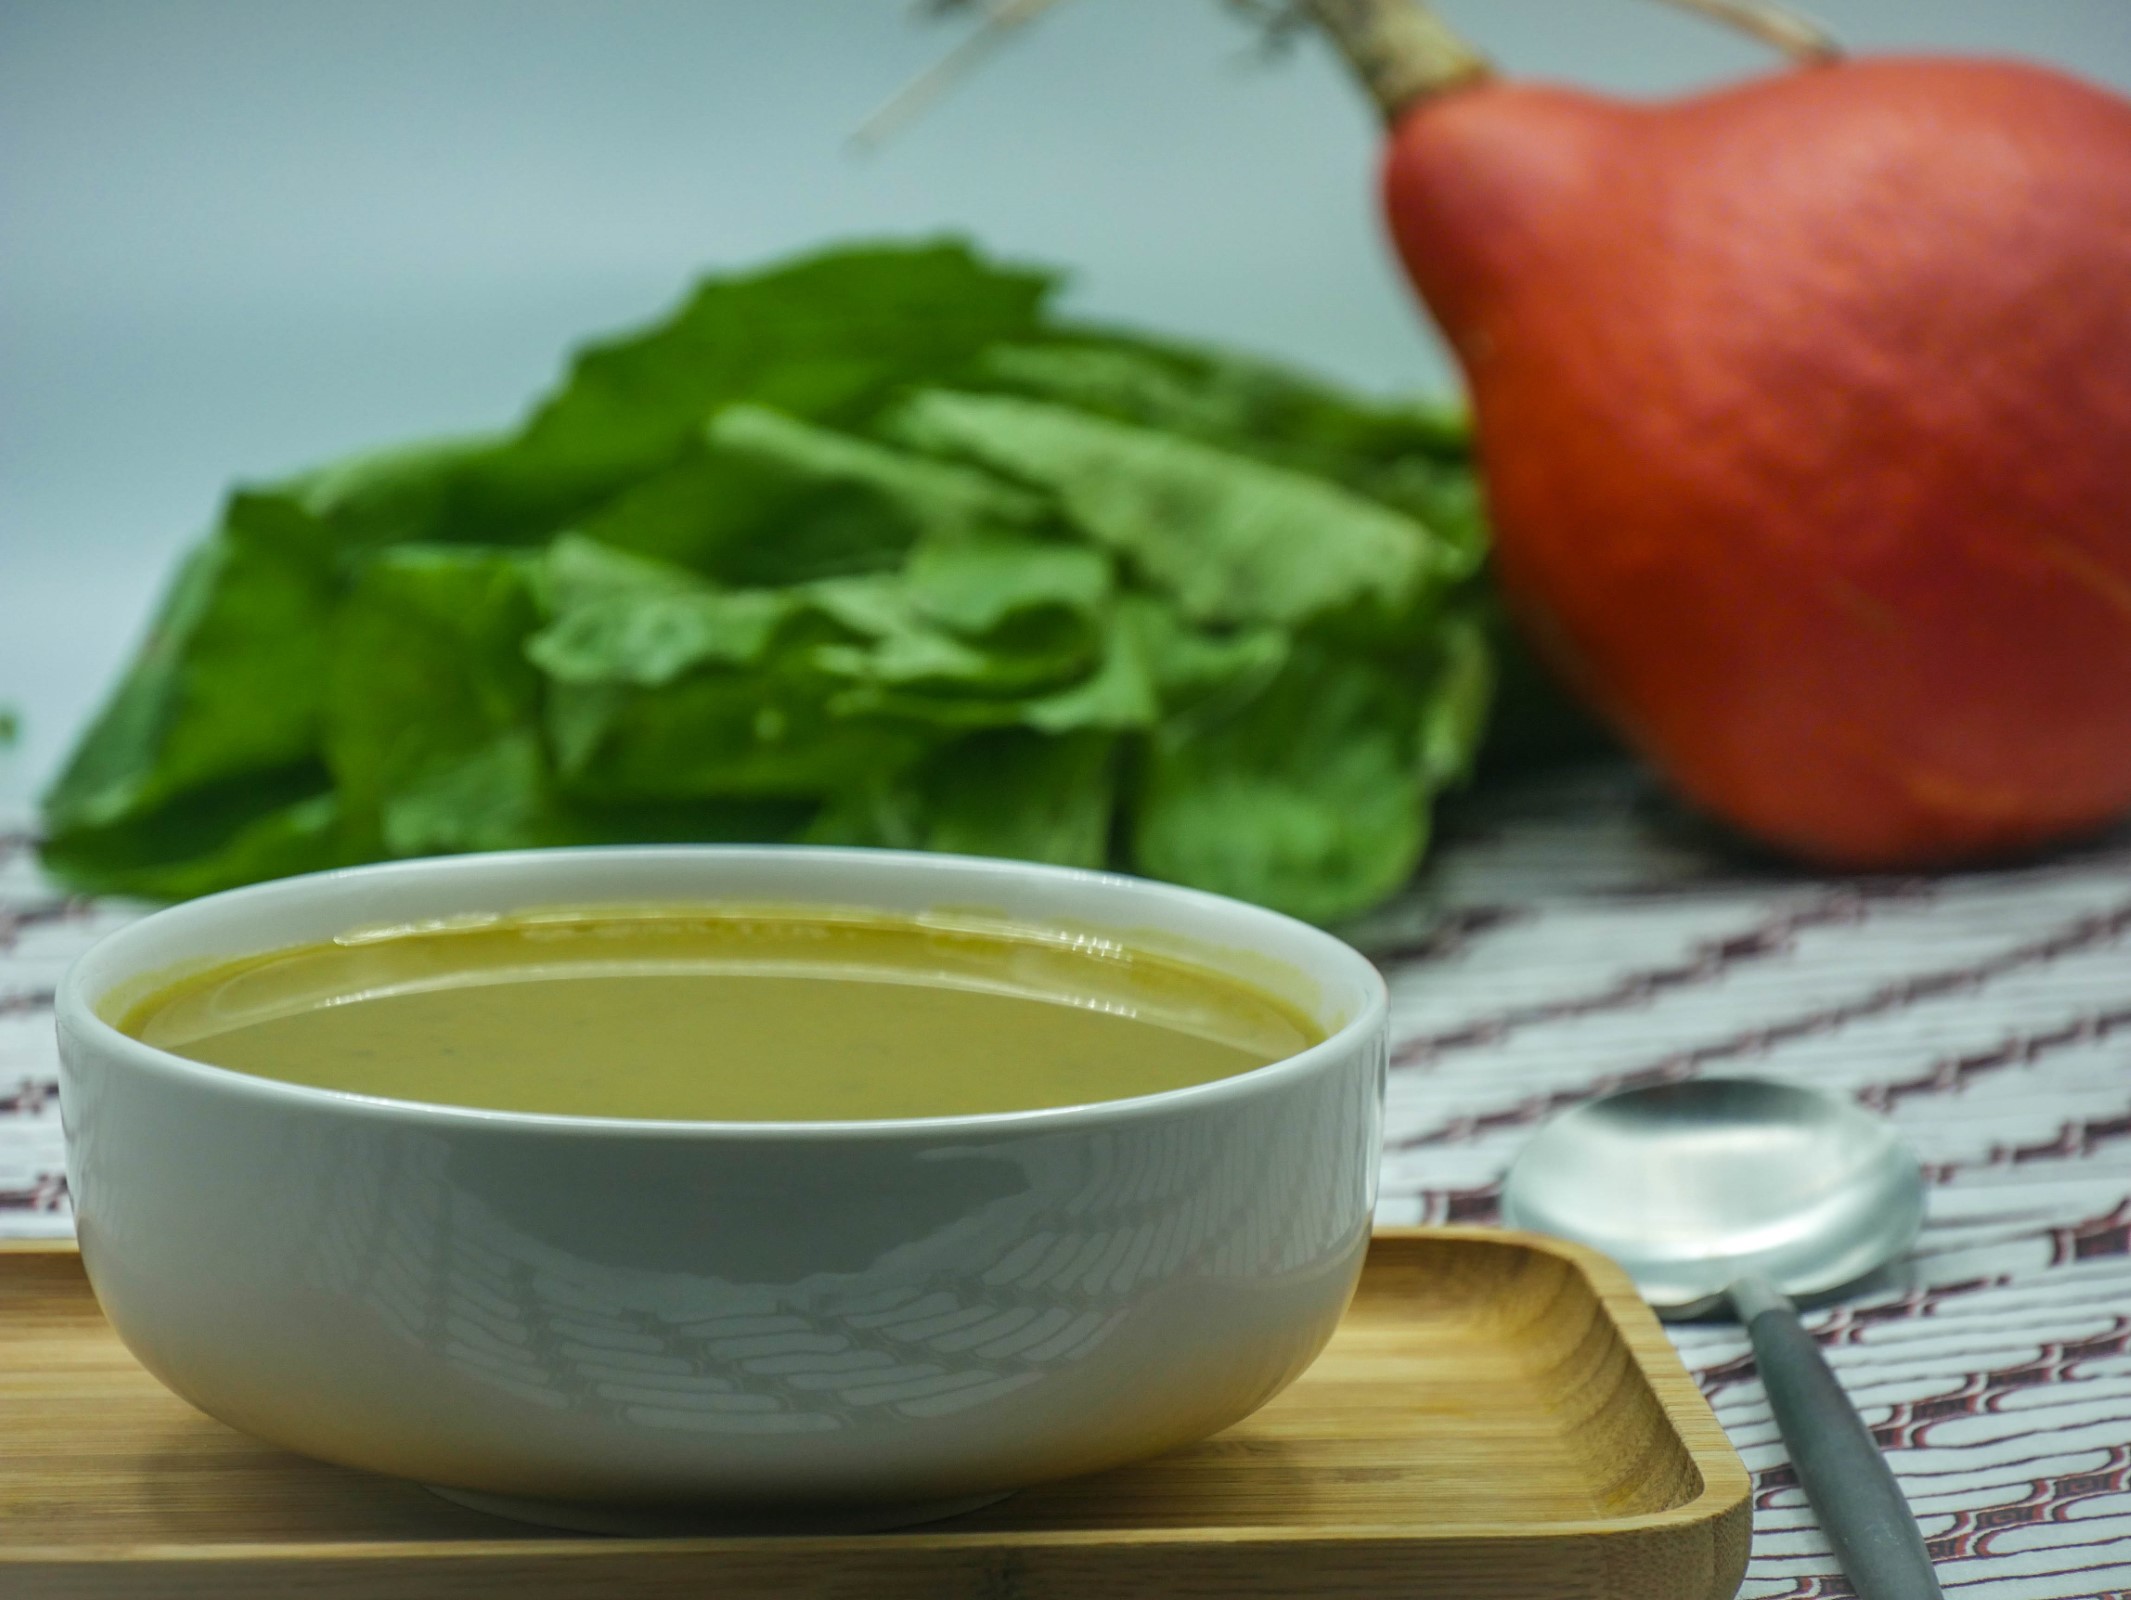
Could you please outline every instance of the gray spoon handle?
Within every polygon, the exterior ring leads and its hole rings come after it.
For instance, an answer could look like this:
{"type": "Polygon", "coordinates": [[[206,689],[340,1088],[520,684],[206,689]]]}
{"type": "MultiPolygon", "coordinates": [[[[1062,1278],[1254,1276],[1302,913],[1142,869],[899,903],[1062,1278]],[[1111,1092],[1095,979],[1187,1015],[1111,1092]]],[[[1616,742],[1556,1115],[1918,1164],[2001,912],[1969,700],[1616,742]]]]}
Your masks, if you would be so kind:
{"type": "Polygon", "coordinates": [[[1763,1279],[1747,1278],[1733,1285],[1729,1294],[1750,1336],[1762,1383],[1800,1483],[1860,1600],[1941,1600],[1942,1593],[1916,1521],[1883,1455],[1787,1298],[1763,1279]]]}

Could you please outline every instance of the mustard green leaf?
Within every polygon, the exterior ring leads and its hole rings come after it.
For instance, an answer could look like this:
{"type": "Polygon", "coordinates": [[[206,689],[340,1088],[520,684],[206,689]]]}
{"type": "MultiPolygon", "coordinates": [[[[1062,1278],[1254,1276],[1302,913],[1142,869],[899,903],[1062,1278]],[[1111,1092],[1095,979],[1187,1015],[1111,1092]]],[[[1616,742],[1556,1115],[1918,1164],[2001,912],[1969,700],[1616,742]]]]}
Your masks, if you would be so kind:
{"type": "Polygon", "coordinates": [[[1438,566],[1442,547],[1417,520],[1328,481],[1191,440],[1049,404],[1005,397],[933,390],[914,397],[892,423],[895,434],[920,447],[969,458],[1052,492],[1072,524],[1128,562],[1141,578],[1174,596],[1186,615],[1200,622],[1296,624],[1359,607],[1392,614],[1420,603],[1438,566]]]}
{"type": "Polygon", "coordinates": [[[1421,718],[1418,695],[1377,663],[1299,650],[1276,679],[1244,706],[1217,720],[1163,731],[1154,738],[1144,766],[1131,847],[1138,870],[1257,902],[1321,923],[1357,913],[1395,892],[1413,871],[1425,842],[1429,788],[1417,747],[1421,718]]]}
{"type": "Polygon", "coordinates": [[[371,451],[234,497],[180,572],[145,644],[46,798],[47,865],[82,888],[179,896],[290,871],[410,854],[629,839],[829,839],[1135,868],[1331,919],[1396,890],[1419,857],[1433,795],[1471,770],[1501,658],[1519,662],[1478,582],[1486,519],[1462,413],[1363,396],[1254,358],[1056,319],[1047,274],[989,262],[955,242],[838,249],[757,272],[713,276],[655,326],[589,347],[516,429],[371,451]]]}
{"type": "Polygon", "coordinates": [[[805,837],[811,842],[935,850],[1032,860],[1067,866],[1097,867],[1106,860],[1117,795],[1118,744],[1109,736],[1085,733],[1054,739],[1023,730],[1003,730],[974,736],[944,750],[925,764],[852,787],[827,808],[805,837]]]}
{"type": "Polygon", "coordinates": [[[320,528],[302,507],[285,495],[240,493],[232,497],[219,529],[185,558],[136,657],[43,799],[45,827],[56,837],[78,828],[106,827],[147,815],[181,795],[246,774],[280,769],[318,754],[327,628],[335,583],[320,528]]]}
{"type": "Polygon", "coordinates": [[[639,333],[588,346],[577,355],[565,380],[506,446],[463,472],[452,496],[460,516],[481,526],[559,531],[562,522],[681,457],[695,445],[705,424],[725,406],[750,400],[803,418],[831,422],[860,419],[898,387],[960,369],[991,343],[1026,335],[1037,326],[1053,281],[1049,274],[988,264],[961,242],[838,248],[758,272],[710,277],[669,317],[639,333]]]}
{"type": "MultiPolygon", "coordinates": [[[[468,547],[415,545],[382,550],[363,563],[334,621],[326,686],[326,754],[343,807],[345,825],[382,854],[405,854],[443,843],[434,826],[409,819],[404,800],[448,781],[447,774],[495,759],[490,748],[538,725],[540,678],[523,653],[536,619],[529,559],[517,552],[468,547]]],[[[529,802],[513,798],[493,817],[468,816],[455,826],[468,838],[521,837],[529,802]]],[[[461,779],[461,794],[501,800],[503,785],[461,779]]]]}
{"type": "Polygon", "coordinates": [[[43,866],[55,876],[80,891],[176,900],[262,880],[346,865],[358,859],[341,826],[339,803],[322,768],[304,766],[250,777],[196,791],[157,810],[110,825],[76,828],[49,838],[43,848],[43,866]]]}
{"type": "Polygon", "coordinates": [[[832,713],[818,687],[753,673],[708,670],[656,688],[557,685],[548,697],[547,730],[564,787],[573,796],[615,801],[667,801],[694,799],[824,798],[877,772],[905,765],[935,742],[931,736],[905,726],[832,713]]]}

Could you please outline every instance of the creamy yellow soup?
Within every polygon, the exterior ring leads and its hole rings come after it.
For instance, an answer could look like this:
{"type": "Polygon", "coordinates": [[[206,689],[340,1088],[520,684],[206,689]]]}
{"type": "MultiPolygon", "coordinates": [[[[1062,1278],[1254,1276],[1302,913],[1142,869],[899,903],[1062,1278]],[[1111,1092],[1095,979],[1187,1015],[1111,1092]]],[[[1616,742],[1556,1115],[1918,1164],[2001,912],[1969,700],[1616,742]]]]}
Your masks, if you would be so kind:
{"type": "Polygon", "coordinates": [[[1031,1110],[1140,1096],[1230,1077],[1297,1053],[1324,1037],[1306,1016],[1243,981],[1098,938],[890,917],[667,906],[651,910],[555,910],[469,925],[375,931],[234,962],[176,980],[127,1010],[118,1025],[138,1039],[189,1058],[265,1078],[370,1096],[518,1112],[672,1120],[801,1121],[924,1117],[1031,1110]]]}

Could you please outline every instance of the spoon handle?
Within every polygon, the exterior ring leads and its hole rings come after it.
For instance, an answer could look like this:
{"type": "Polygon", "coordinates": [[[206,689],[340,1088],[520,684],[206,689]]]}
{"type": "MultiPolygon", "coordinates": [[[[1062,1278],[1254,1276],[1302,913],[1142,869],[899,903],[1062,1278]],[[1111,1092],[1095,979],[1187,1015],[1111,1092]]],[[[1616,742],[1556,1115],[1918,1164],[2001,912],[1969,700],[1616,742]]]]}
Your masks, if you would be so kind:
{"type": "Polygon", "coordinates": [[[1896,1478],[1788,1298],[1765,1280],[1747,1277],[1731,1287],[1730,1296],[1748,1331],[1764,1388],[1800,1483],[1860,1600],[1942,1600],[1924,1541],[1896,1478]]]}

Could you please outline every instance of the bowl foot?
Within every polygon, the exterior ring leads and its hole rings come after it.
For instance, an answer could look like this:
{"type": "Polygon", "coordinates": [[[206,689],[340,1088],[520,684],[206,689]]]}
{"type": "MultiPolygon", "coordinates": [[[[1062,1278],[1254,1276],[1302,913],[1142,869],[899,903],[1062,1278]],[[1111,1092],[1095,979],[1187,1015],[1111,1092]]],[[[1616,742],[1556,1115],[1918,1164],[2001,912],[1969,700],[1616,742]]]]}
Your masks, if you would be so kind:
{"type": "Polygon", "coordinates": [[[879,1505],[812,1507],[769,1507],[667,1506],[557,1500],[499,1494],[424,1484],[431,1493],[461,1506],[516,1521],[577,1532],[642,1537],[679,1537],[709,1535],[770,1535],[874,1532],[947,1519],[1005,1500],[1011,1490],[929,1501],[879,1505]]]}

